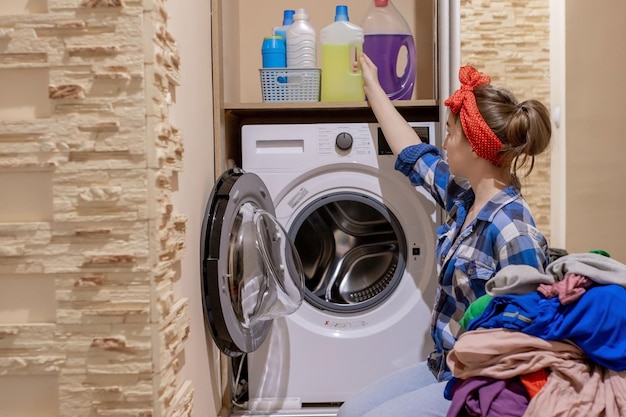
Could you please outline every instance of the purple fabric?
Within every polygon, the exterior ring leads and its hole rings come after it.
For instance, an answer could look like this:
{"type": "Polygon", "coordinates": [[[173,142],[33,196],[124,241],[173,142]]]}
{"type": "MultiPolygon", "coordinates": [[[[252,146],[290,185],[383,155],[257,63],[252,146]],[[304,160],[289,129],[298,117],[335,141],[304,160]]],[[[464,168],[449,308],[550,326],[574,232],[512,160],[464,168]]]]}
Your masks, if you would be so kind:
{"type": "Polygon", "coordinates": [[[529,401],[529,396],[521,381],[517,378],[502,380],[486,377],[474,377],[464,380],[458,380],[454,386],[451,405],[446,417],[522,417],[527,408],[529,401]]]}

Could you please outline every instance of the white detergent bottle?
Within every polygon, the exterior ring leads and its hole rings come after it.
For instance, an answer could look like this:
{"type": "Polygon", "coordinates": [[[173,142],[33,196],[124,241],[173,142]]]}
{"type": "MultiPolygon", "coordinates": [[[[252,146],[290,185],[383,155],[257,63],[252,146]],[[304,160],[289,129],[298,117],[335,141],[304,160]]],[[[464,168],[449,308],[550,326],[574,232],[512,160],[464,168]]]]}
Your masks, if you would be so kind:
{"type": "Polygon", "coordinates": [[[309,20],[309,16],[305,9],[301,8],[296,10],[296,12],[293,17],[294,21],[288,28],[286,33],[287,41],[287,68],[316,68],[317,64],[317,52],[316,45],[317,39],[316,32],[309,20]]]}
{"type": "Polygon", "coordinates": [[[364,37],[363,29],[349,21],[347,6],[339,4],[336,8],[335,21],[321,30],[320,35],[322,50],[322,56],[321,101],[325,102],[358,101],[364,101],[363,79],[360,65],[356,65],[363,47],[364,37]]]}

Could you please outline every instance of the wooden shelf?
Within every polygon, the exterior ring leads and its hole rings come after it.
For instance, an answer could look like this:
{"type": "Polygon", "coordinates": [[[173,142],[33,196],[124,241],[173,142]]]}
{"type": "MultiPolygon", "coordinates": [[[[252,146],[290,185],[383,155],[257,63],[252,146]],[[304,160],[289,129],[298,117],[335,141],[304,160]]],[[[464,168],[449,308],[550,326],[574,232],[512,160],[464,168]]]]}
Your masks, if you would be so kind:
{"type": "MultiPolygon", "coordinates": [[[[294,108],[311,109],[337,109],[354,108],[369,107],[368,101],[356,102],[277,102],[249,103],[225,103],[225,109],[249,109],[253,110],[272,109],[294,108]]],[[[398,100],[393,102],[396,107],[419,107],[436,106],[437,104],[435,100],[398,100]]]]}
{"type": "MultiPolygon", "coordinates": [[[[329,122],[376,122],[375,118],[367,101],[362,102],[276,102],[254,103],[225,103],[224,110],[227,118],[235,118],[243,124],[286,123],[293,123],[296,119],[298,123],[329,122]]],[[[394,101],[394,105],[405,118],[410,121],[437,121],[439,117],[438,104],[436,100],[414,100],[412,101],[394,101]]]]}

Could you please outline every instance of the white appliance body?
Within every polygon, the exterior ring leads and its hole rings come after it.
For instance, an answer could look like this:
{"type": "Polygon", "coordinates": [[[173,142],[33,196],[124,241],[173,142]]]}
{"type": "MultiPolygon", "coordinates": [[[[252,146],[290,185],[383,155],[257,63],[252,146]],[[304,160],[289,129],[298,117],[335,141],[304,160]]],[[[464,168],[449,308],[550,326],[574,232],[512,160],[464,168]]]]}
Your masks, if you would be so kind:
{"type": "MultiPolygon", "coordinates": [[[[277,410],[298,408],[308,404],[335,404],[343,402],[368,384],[389,373],[425,359],[432,348],[430,321],[437,277],[435,258],[435,233],[441,214],[431,197],[410,184],[406,177],[394,169],[395,157],[389,152],[376,123],[249,125],[242,128],[242,168],[259,176],[265,184],[274,204],[278,221],[291,234],[329,201],[349,201],[390,219],[398,226],[400,258],[392,264],[382,283],[367,288],[375,294],[370,301],[336,304],[305,301],[294,314],[274,320],[268,337],[258,350],[247,356],[249,410],[277,410]],[[395,284],[386,282],[394,274],[399,276],[395,284]]],[[[302,246],[319,250],[322,246],[305,240],[318,238],[315,226],[303,234],[291,236],[310,269],[318,258],[316,253],[303,253],[302,246]]],[[[334,236],[332,251],[347,251],[355,238],[340,234],[341,225],[331,231],[334,236]]],[[[411,123],[418,132],[427,132],[428,140],[434,144],[438,123],[411,123]]],[[[367,272],[342,265],[353,280],[367,279],[367,272]]],[[[368,256],[379,256],[381,251],[358,254],[359,262],[367,262],[368,256]]],[[[387,258],[383,257],[370,265],[381,265],[387,258]]],[[[376,232],[372,229],[369,235],[373,239],[376,232]]],[[[341,262],[350,262],[347,254],[341,262]]],[[[366,292],[356,294],[367,299],[366,292]]],[[[344,290],[338,284],[336,291],[344,290]]]]}

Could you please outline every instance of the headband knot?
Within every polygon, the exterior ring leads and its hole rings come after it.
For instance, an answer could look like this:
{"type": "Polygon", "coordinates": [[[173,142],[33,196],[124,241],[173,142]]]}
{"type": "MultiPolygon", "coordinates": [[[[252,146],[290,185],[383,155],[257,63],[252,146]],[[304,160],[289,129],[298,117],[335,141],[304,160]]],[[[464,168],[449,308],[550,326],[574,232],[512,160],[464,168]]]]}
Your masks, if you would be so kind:
{"type": "Polygon", "coordinates": [[[474,93],[474,88],[484,85],[490,84],[490,77],[480,72],[471,66],[462,66],[459,71],[459,79],[461,86],[454,94],[443,103],[449,107],[451,112],[456,115],[460,113],[461,124],[466,137],[477,155],[497,165],[500,165],[500,158],[498,154],[503,145],[499,139],[487,124],[478,110],[474,93]]]}

